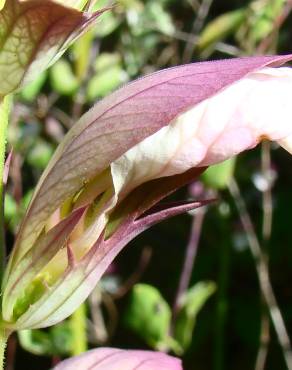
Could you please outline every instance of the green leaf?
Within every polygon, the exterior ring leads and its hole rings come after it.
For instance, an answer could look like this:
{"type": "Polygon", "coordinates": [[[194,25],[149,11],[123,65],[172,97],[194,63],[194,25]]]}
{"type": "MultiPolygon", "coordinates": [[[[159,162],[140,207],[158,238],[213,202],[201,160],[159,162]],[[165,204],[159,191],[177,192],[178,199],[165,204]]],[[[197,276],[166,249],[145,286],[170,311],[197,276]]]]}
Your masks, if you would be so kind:
{"type": "Polygon", "coordinates": [[[230,159],[225,161],[221,163],[214,165],[210,167],[203,173],[202,178],[203,182],[209,187],[216,189],[221,190],[227,187],[232,177],[234,172],[236,158],[232,158],[230,159]]]}
{"type": "Polygon", "coordinates": [[[95,69],[96,73],[93,77],[89,82],[87,89],[87,97],[89,101],[93,101],[98,98],[103,97],[107,95],[112,91],[128,80],[128,75],[123,69],[121,63],[121,56],[117,53],[102,53],[97,57],[95,64],[95,69]]]}
{"type": "Polygon", "coordinates": [[[51,83],[54,90],[62,95],[66,95],[70,96],[74,94],[74,93],[78,88],[79,84],[78,80],[74,74],[68,61],[62,59],[55,63],[52,67],[50,71],[51,83]]]}
{"type": "Polygon", "coordinates": [[[74,70],[77,78],[80,83],[87,75],[90,63],[92,47],[92,44],[94,40],[94,30],[91,29],[91,30],[84,35],[78,40],[73,44],[72,49],[74,60],[74,70]]]}
{"type": "Polygon", "coordinates": [[[51,353],[51,343],[49,335],[43,331],[39,330],[23,330],[18,332],[18,337],[21,347],[27,351],[36,355],[46,355],[51,353]]]}
{"type": "Polygon", "coordinates": [[[273,0],[271,1],[264,1],[261,5],[260,3],[256,4],[255,1],[251,6],[251,10],[254,14],[251,18],[253,21],[251,25],[250,32],[250,36],[252,41],[257,42],[262,40],[270,34],[274,30],[275,26],[275,22],[276,18],[280,15],[286,3],[286,0],[273,0]]]}
{"type": "Polygon", "coordinates": [[[20,204],[18,205],[12,196],[8,193],[5,194],[5,206],[4,210],[5,220],[8,224],[9,229],[15,234],[17,230],[18,225],[24,214],[27,207],[32,196],[32,189],[25,194],[21,200],[20,204]]]}
{"type": "Polygon", "coordinates": [[[187,291],[182,297],[180,303],[180,310],[177,319],[175,327],[175,338],[184,350],[187,350],[191,342],[194,328],[196,323],[197,317],[200,311],[210,296],[215,292],[216,288],[215,284],[212,282],[199,282],[194,286],[187,291]]]}
{"type": "Polygon", "coordinates": [[[237,29],[242,23],[245,19],[246,12],[245,9],[241,9],[232,11],[219,16],[207,24],[200,35],[198,41],[197,47],[201,52],[207,48],[211,47],[217,42],[224,39],[237,29]]]}
{"type": "Polygon", "coordinates": [[[119,53],[109,53],[103,52],[105,53],[101,53],[97,58],[95,62],[95,71],[97,72],[101,72],[106,69],[115,66],[121,66],[121,57],[119,53]]]}
{"type": "MultiPolygon", "coordinates": [[[[283,12],[286,4],[286,0],[268,0],[258,1],[256,0],[251,2],[247,8],[246,19],[241,26],[236,34],[236,37],[240,45],[247,53],[254,52],[257,48],[260,43],[268,37],[271,33],[275,31],[275,24],[283,12]]],[[[276,36],[277,31],[275,34],[275,42],[277,38],[276,36]]]]}
{"type": "Polygon", "coordinates": [[[45,168],[53,154],[54,150],[52,146],[48,143],[40,139],[35,144],[31,149],[28,154],[27,159],[28,163],[33,167],[44,170],[43,169],[45,168]]]}
{"type": "Polygon", "coordinates": [[[151,1],[151,2],[147,4],[146,9],[147,14],[145,14],[145,29],[147,29],[146,23],[150,21],[152,23],[154,23],[159,31],[167,35],[173,35],[175,31],[175,27],[171,18],[171,17],[168,12],[164,9],[162,4],[156,1],[151,1]]]}
{"type": "Polygon", "coordinates": [[[73,342],[72,339],[72,331],[70,325],[68,321],[65,321],[61,323],[56,325],[55,325],[50,328],[50,336],[52,343],[54,352],[51,354],[67,355],[71,353],[72,353],[73,342]]]}
{"type": "Polygon", "coordinates": [[[16,217],[17,211],[17,204],[13,197],[8,193],[6,193],[5,196],[5,205],[4,210],[5,220],[9,223],[11,219],[16,217]]]}
{"type": "Polygon", "coordinates": [[[133,289],[128,307],[125,314],[125,324],[134,331],[148,343],[151,347],[158,349],[163,341],[164,343],[168,335],[171,317],[171,311],[169,306],[156,288],[150,285],[144,284],[136,284],[133,289]]]}
{"type": "Polygon", "coordinates": [[[6,95],[33,80],[43,71],[51,65],[59,58],[72,42],[78,38],[94,21],[103,11],[92,14],[84,13],[78,11],[72,8],[68,8],[53,1],[49,0],[29,0],[25,1],[13,0],[8,0],[5,4],[0,14],[0,97],[6,95]]]}
{"type": "Polygon", "coordinates": [[[26,86],[21,90],[21,97],[25,100],[29,102],[33,102],[36,98],[40,92],[46,80],[47,76],[47,71],[45,71],[39,75],[36,79],[26,86]]]}
{"type": "MultiPolygon", "coordinates": [[[[109,35],[116,30],[119,25],[120,25],[121,21],[118,17],[117,14],[113,14],[112,12],[106,12],[99,23],[97,27],[94,28],[94,32],[96,36],[101,38],[105,37],[109,35]]],[[[99,0],[96,5],[97,6],[102,8],[107,6],[109,2],[107,1],[109,0],[99,0]]],[[[94,7],[94,10],[98,8],[94,7]]],[[[119,6],[121,5],[119,2],[119,6]]]]}
{"type": "Polygon", "coordinates": [[[88,100],[92,102],[99,97],[103,97],[107,95],[118,87],[127,80],[127,74],[120,66],[116,65],[109,68],[100,73],[97,73],[90,81],[88,85],[87,92],[87,96],[88,100]]]}
{"type": "Polygon", "coordinates": [[[56,356],[57,355],[66,355],[70,354],[72,348],[71,331],[70,327],[67,321],[62,323],[54,326],[47,331],[41,330],[26,330],[18,331],[18,336],[21,347],[27,351],[36,355],[56,356]]]}

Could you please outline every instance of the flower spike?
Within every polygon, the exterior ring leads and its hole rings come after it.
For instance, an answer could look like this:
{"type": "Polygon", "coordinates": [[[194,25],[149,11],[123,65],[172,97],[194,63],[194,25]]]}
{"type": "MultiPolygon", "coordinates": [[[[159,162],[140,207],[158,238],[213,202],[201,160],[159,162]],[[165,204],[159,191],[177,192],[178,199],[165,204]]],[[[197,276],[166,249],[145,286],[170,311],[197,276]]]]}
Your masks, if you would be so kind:
{"type": "Polygon", "coordinates": [[[241,58],[198,63],[166,69],[137,80],[125,86],[100,102],[80,119],[67,135],[59,147],[41,178],[21,226],[4,276],[2,305],[4,323],[10,330],[50,326],[69,316],[90,293],[106,269],[123,247],[138,234],[158,221],[209,203],[205,200],[156,206],[158,202],[180,187],[194,181],[208,166],[218,163],[254,146],[263,139],[274,140],[292,153],[292,134],[290,97],[292,90],[292,70],[286,67],[276,68],[292,59],[292,55],[241,58]],[[55,245],[49,241],[57,237],[55,245]]]}

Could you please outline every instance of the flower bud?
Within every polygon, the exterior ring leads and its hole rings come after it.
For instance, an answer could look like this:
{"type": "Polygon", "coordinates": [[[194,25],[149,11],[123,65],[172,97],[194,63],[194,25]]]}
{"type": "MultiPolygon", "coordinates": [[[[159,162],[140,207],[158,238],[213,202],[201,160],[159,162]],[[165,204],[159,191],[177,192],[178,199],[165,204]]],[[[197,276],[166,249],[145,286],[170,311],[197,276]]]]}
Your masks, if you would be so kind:
{"type": "Polygon", "coordinates": [[[196,179],[206,167],[224,160],[253,147],[263,139],[278,141],[282,146],[291,151],[292,126],[290,122],[291,110],[289,102],[292,86],[292,76],[290,68],[274,68],[290,60],[292,56],[268,56],[197,63],[168,69],[145,77],[125,86],[99,103],[72,128],[59,147],[40,180],[19,231],[4,277],[2,306],[4,324],[11,330],[49,326],[69,316],[86,298],[109,265],[124,246],[138,234],[158,221],[203,205],[208,202],[182,202],[166,205],[156,205],[159,201],[178,188],[196,179]]]}

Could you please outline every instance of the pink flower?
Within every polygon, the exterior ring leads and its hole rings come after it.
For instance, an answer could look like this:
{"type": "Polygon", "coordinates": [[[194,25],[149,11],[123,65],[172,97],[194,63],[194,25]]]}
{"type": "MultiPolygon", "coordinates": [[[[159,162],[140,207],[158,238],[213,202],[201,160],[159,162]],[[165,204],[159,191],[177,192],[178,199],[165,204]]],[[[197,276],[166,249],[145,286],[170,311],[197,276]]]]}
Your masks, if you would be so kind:
{"type": "Polygon", "coordinates": [[[81,355],[64,361],[55,367],[54,370],[123,370],[182,370],[181,361],[177,358],[169,356],[163,353],[157,352],[134,350],[125,350],[110,348],[101,348],[89,351],[81,355]]]}
{"type": "Polygon", "coordinates": [[[207,166],[220,162],[254,146],[263,139],[274,140],[292,152],[291,137],[292,133],[290,96],[292,91],[292,74],[290,68],[275,68],[292,59],[290,55],[246,58],[197,63],[164,70],[137,80],[119,90],[100,102],[77,122],[58,149],[41,178],[22,224],[5,274],[2,304],[4,320],[9,328],[18,329],[42,327],[54,324],[71,314],[88,295],[109,265],[124,246],[139,233],[160,220],[205,204],[204,202],[182,202],[178,204],[156,206],[157,202],[178,188],[197,178],[207,166]]]}

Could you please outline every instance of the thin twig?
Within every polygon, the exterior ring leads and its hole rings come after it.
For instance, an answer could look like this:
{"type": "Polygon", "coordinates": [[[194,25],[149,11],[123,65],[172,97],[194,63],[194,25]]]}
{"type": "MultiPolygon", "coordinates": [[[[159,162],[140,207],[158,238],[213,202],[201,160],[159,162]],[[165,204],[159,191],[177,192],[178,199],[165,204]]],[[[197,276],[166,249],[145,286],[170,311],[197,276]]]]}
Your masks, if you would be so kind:
{"type": "Polygon", "coordinates": [[[95,342],[100,345],[104,345],[108,343],[115,332],[117,326],[119,314],[115,303],[111,295],[102,290],[98,285],[95,290],[91,294],[89,297],[89,304],[92,322],[90,319],[89,322],[89,327],[91,335],[93,338],[92,342],[95,342]],[[104,315],[103,308],[104,307],[106,311],[106,315],[104,315]],[[108,319],[104,320],[106,316],[108,319]]]}
{"type": "Polygon", "coordinates": [[[119,317],[119,313],[115,302],[111,294],[110,294],[103,290],[102,295],[102,300],[105,308],[108,315],[108,321],[107,328],[108,336],[108,340],[110,340],[114,334],[116,330],[118,322],[119,317]]]}
{"type": "MultiPolygon", "coordinates": [[[[192,37],[197,37],[200,31],[204,24],[205,20],[208,15],[210,8],[212,4],[213,0],[203,0],[198,10],[197,15],[193,23],[192,29],[190,35],[194,36],[192,37]]],[[[183,63],[186,63],[190,61],[193,53],[194,47],[194,43],[190,42],[192,41],[187,41],[184,49],[182,59],[183,63]]]]}
{"type": "MultiPolygon", "coordinates": [[[[272,199],[271,159],[270,150],[270,144],[267,140],[262,143],[261,160],[261,169],[262,175],[265,180],[266,186],[263,190],[263,217],[262,236],[264,247],[263,253],[265,257],[268,264],[268,260],[267,247],[270,240],[272,229],[272,216],[273,212],[272,199]]],[[[262,300],[261,326],[260,341],[260,345],[259,350],[257,356],[255,370],[264,370],[267,358],[270,340],[270,326],[269,313],[265,304],[264,298],[262,293],[261,302],[262,300]]]]}
{"type": "Polygon", "coordinates": [[[249,214],[245,203],[241,195],[240,190],[234,178],[229,183],[229,190],[235,201],[240,217],[243,226],[246,233],[252,255],[254,259],[258,276],[261,291],[266,304],[276,333],[280,344],[286,365],[288,370],[292,370],[292,354],[290,341],[281,312],[278,306],[274,292],[270,281],[267,263],[265,256],[263,253],[257,237],[249,214]]]}
{"type": "Polygon", "coordinates": [[[126,295],[131,289],[141,278],[147,267],[148,266],[152,256],[152,248],[147,246],[142,250],[142,253],[136,269],[133,272],[127,279],[119,288],[116,293],[112,294],[112,295],[114,299],[119,299],[126,295]]]}
{"type": "Polygon", "coordinates": [[[255,366],[255,370],[264,370],[265,368],[270,340],[270,324],[269,313],[266,313],[266,305],[264,305],[264,307],[265,311],[262,312],[261,323],[260,344],[260,346],[257,355],[255,366]]]}
{"type": "Polygon", "coordinates": [[[271,236],[272,226],[273,205],[272,204],[272,188],[273,182],[271,178],[271,165],[270,146],[270,142],[264,141],[262,144],[262,163],[261,168],[263,177],[266,181],[267,185],[263,192],[263,224],[262,231],[263,239],[265,246],[269,241],[271,236]]]}
{"type": "Polygon", "coordinates": [[[93,323],[92,327],[94,332],[94,337],[98,344],[104,344],[107,342],[108,338],[108,333],[104,319],[104,316],[102,310],[102,295],[101,291],[99,287],[96,287],[94,291],[90,294],[88,302],[89,302],[89,304],[91,316],[93,323]]]}
{"type": "Polygon", "coordinates": [[[200,6],[200,4],[198,0],[187,0],[187,1],[192,8],[194,12],[197,12],[200,6]]]}
{"type": "Polygon", "coordinates": [[[230,55],[230,56],[239,57],[243,54],[241,49],[233,45],[228,44],[224,42],[219,42],[221,41],[217,42],[215,46],[215,50],[230,55]]]}
{"type": "Polygon", "coordinates": [[[204,207],[202,207],[197,209],[193,218],[192,226],[189,241],[186,250],[184,262],[176,295],[173,307],[173,313],[174,321],[179,309],[179,303],[182,295],[187,289],[189,285],[194,264],[197,253],[198,245],[201,233],[203,223],[206,211],[204,207]]]}
{"type": "Polygon", "coordinates": [[[289,0],[283,8],[283,10],[279,16],[275,18],[272,29],[272,31],[267,37],[262,40],[257,49],[258,53],[260,54],[264,54],[268,52],[279,30],[291,12],[292,10],[292,0],[289,0]]]}

